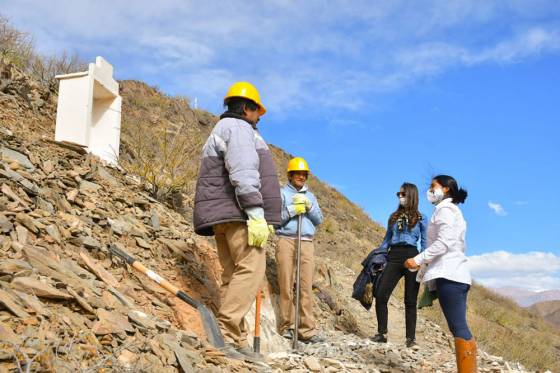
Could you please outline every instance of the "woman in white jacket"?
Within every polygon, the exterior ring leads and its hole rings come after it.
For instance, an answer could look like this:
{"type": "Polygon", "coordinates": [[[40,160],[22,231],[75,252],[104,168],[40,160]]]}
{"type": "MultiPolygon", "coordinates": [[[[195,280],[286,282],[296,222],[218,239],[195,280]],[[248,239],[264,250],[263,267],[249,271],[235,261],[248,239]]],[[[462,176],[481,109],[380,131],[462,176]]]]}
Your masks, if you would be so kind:
{"type": "Polygon", "coordinates": [[[433,178],[427,197],[430,202],[435,205],[435,210],[430,220],[428,228],[428,245],[427,249],[405,262],[405,267],[414,270],[425,264],[421,281],[431,289],[437,290],[439,301],[450,330],[455,338],[456,357],[458,373],[476,373],[476,343],[468,327],[466,318],[467,296],[471,283],[471,278],[465,253],[466,247],[465,241],[466,229],[466,224],[461,211],[457,205],[464,202],[467,196],[467,191],[459,187],[455,179],[446,175],[440,175],[433,178]]]}

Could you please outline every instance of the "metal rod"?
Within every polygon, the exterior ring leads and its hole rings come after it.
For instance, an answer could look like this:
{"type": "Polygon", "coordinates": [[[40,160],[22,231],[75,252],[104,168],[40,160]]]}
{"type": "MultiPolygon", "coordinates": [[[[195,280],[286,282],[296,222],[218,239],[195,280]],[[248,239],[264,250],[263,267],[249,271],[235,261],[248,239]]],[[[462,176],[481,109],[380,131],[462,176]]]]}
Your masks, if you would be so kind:
{"type": "Polygon", "coordinates": [[[300,278],[301,256],[301,240],[302,218],[302,214],[298,215],[297,230],[297,241],[296,264],[296,290],[295,313],[294,331],[293,338],[292,349],[297,351],[298,347],[298,340],[300,312],[300,278]]]}

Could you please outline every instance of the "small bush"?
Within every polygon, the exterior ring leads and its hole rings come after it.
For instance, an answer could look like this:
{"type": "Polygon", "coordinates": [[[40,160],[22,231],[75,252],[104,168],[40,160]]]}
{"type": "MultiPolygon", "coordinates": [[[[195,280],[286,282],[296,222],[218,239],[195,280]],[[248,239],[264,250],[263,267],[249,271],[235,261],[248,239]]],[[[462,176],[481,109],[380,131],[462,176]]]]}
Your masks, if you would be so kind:
{"type": "Polygon", "coordinates": [[[155,198],[162,200],[167,200],[175,198],[174,194],[184,191],[191,181],[196,178],[198,158],[201,142],[200,137],[192,138],[182,133],[182,128],[176,129],[171,127],[170,122],[164,121],[155,125],[139,124],[128,146],[129,157],[124,161],[123,165],[128,171],[137,175],[147,184],[150,194],[155,198]]]}
{"type": "Polygon", "coordinates": [[[31,60],[35,54],[34,45],[32,37],[28,34],[17,30],[10,25],[8,19],[0,14],[0,58],[4,61],[6,61],[15,65],[21,69],[27,69],[31,60]]]}

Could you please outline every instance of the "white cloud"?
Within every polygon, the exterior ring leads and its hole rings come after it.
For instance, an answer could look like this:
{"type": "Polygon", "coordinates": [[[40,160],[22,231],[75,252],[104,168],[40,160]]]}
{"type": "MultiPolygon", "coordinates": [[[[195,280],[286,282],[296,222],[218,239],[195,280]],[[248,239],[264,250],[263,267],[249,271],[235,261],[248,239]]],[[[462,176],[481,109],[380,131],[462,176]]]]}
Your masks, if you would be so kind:
{"type": "Polygon", "coordinates": [[[480,49],[469,49],[460,45],[443,42],[427,42],[417,46],[404,48],[395,55],[395,62],[401,66],[399,73],[392,78],[396,80],[396,86],[424,77],[438,74],[453,66],[471,66],[489,63],[505,64],[518,62],[525,58],[548,52],[557,52],[560,48],[560,32],[556,30],[550,30],[540,27],[533,27],[508,39],[500,41],[493,45],[480,49]]]}
{"type": "Polygon", "coordinates": [[[208,63],[214,58],[214,51],[204,44],[184,37],[180,37],[173,35],[164,35],[158,36],[151,35],[142,37],[139,41],[140,44],[148,48],[156,53],[158,58],[165,62],[168,67],[178,62],[180,67],[191,66],[200,66],[208,63]]]}
{"type": "Polygon", "coordinates": [[[469,257],[469,261],[473,278],[485,286],[497,288],[502,287],[515,287],[535,291],[560,289],[560,256],[549,252],[529,252],[522,254],[516,254],[505,251],[497,251],[469,257]]]}
{"type": "Polygon", "coordinates": [[[507,214],[507,213],[501,204],[490,201],[488,203],[488,207],[493,210],[496,215],[501,216],[506,216],[507,214]]]}
{"type": "Polygon", "coordinates": [[[525,200],[518,200],[514,202],[515,205],[520,206],[525,206],[529,204],[529,202],[525,200]]]}

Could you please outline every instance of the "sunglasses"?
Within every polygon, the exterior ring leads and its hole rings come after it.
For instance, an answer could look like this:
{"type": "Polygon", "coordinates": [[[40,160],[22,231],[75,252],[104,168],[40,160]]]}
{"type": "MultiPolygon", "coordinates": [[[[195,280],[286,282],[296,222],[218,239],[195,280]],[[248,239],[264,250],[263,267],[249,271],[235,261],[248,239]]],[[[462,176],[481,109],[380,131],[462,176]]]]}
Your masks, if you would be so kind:
{"type": "Polygon", "coordinates": [[[400,191],[396,193],[396,196],[399,197],[406,197],[406,193],[402,192],[401,193],[400,191]]]}

